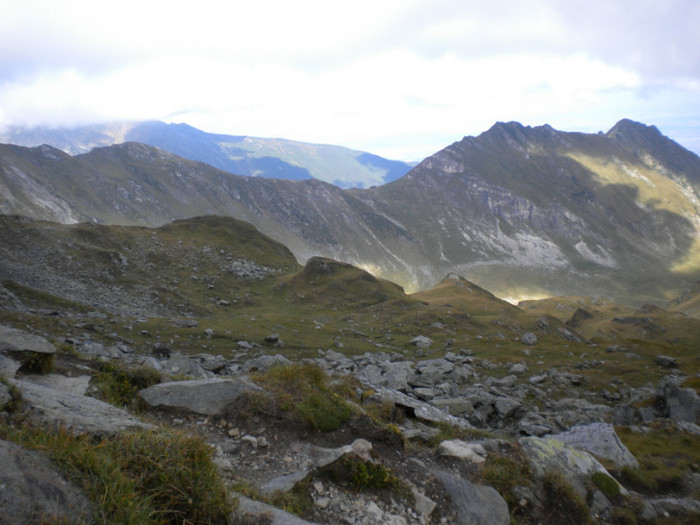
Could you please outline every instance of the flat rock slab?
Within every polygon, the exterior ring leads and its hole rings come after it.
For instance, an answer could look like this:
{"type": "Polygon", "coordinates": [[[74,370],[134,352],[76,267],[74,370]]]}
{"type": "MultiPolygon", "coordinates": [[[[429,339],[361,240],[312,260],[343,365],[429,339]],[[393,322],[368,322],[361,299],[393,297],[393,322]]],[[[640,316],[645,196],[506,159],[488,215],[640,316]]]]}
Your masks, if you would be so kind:
{"type": "Polygon", "coordinates": [[[151,427],[126,411],[94,398],[70,393],[28,381],[15,379],[11,381],[20,391],[23,400],[22,409],[25,413],[35,424],[66,427],[76,433],[87,433],[99,435],[106,435],[115,434],[131,428],[147,428],[151,427]]]}
{"type": "Polygon", "coordinates": [[[20,352],[27,351],[46,354],[54,354],[56,351],[56,347],[43,337],[26,332],[3,325],[0,325],[0,352],[20,352]]]}
{"type": "Polygon", "coordinates": [[[0,440],[0,511],[0,525],[32,523],[92,523],[90,503],[81,491],[56,472],[50,461],[41,453],[25,449],[13,443],[0,440]]]}
{"type": "Polygon", "coordinates": [[[462,428],[473,428],[471,424],[464,419],[450,415],[446,413],[434,406],[410,397],[400,392],[386,388],[370,385],[374,391],[373,397],[381,401],[394,403],[395,405],[411,409],[416,418],[426,421],[435,423],[444,422],[462,428]]]}
{"type": "Polygon", "coordinates": [[[634,456],[620,440],[612,425],[607,423],[592,423],[572,427],[569,431],[547,437],[561,441],[566,444],[576,448],[590,453],[597,457],[610,460],[619,468],[627,467],[638,468],[639,464],[634,456]]]}
{"type": "Polygon", "coordinates": [[[236,495],[239,503],[237,511],[233,517],[234,518],[244,515],[263,518],[269,520],[263,522],[271,525],[319,525],[314,522],[310,522],[288,513],[282,510],[258,501],[252,500],[241,495],[236,495]]]}
{"type": "Polygon", "coordinates": [[[456,507],[458,517],[457,524],[462,525],[510,525],[510,518],[507,503],[493,487],[474,484],[467,480],[447,472],[439,470],[435,472],[436,478],[440,481],[456,507]]]}
{"type": "Polygon", "coordinates": [[[203,415],[214,416],[221,415],[227,406],[235,402],[244,394],[262,390],[251,380],[245,376],[233,378],[217,378],[183,381],[177,381],[155,385],[140,391],[139,395],[150,406],[154,408],[166,408],[179,409],[203,415]]]}
{"type": "Polygon", "coordinates": [[[59,374],[35,374],[33,375],[25,375],[22,379],[26,381],[64,392],[81,396],[85,395],[92,376],[86,375],[70,377],[59,374]]]}

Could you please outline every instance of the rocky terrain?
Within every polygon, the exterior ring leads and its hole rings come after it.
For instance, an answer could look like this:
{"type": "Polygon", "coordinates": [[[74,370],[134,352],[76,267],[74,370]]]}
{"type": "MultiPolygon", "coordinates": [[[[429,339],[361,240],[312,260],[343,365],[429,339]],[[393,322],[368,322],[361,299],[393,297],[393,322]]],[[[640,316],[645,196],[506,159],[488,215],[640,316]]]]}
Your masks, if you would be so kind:
{"type": "Polygon", "coordinates": [[[244,220],[287,246],[301,263],[316,255],[350,263],[415,292],[436,286],[450,271],[515,302],[527,297],[591,295],[638,308],[646,303],[665,304],[679,296],[700,278],[699,226],[700,222],[700,158],[664,136],[655,128],[623,119],[605,134],[564,133],[547,126],[531,128],[515,123],[499,123],[477,137],[467,137],[428,158],[398,180],[368,189],[344,189],[316,180],[293,181],[239,176],[178,157],[164,150],[129,141],[72,157],[48,145],[31,148],[0,145],[0,212],[65,223],[90,221],[108,224],[158,226],[180,219],[216,214],[244,220]]]}
{"type": "MultiPolygon", "coordinates": [[[[113,484],[94,492],[89,483],[100,477],[80,451],[98,455],[119,446],[120,472],[139,472],[168,464],[185,488],[147,514],[152,523],[402,524],[449,523],[695,523],[700,519],[698,337],[700,320],[648,304],[640,310],[594,299],[563,298],[512,306],[457,275],[449,275],[436,287],[413,295],[347,264],[313,257],[301,268],[288,249],[237,220],[211,217],[180,221],[157,229],[39,223],[5,216],[3,226],[0,301],[0,367],[2,523],[43,521],[112,523],[127,506],[94,495],[118,492],[113,484]],[[193,436],[207,447],[204,460],[189,452],[178,436],[193,436]],[[130,440],[149,440],[134,457],[130,440]],[[194,489],[212,480],[205,496],[194,489]],[[186,485],[193,471],[198,482],[186,485]]],[[[128,483],[147,484],[143,473],[128,483]]],[[[158,483],[151,495],[166,491],[158,483]]]]}

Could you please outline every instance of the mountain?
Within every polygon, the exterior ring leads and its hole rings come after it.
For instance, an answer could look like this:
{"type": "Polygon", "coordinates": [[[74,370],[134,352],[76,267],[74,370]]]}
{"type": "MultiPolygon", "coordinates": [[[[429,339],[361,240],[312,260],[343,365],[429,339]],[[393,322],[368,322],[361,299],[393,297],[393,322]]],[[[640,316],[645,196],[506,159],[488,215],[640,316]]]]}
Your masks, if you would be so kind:
{"type": "Polygon", "coordinates": [[[373,154],[333,145],[314,144],[282,139],[241,136],[207,133],[186,124],[168,124],[158,121],[146,121],[90,125],[71,128],[21,127],[11,127],[0,133],[0,142],[30,147],[47,144],[72,155],[86,153],[95,148],[130,142],[137,142],[157,147],[187,159],[204,162],[212,166],[235,174],[293,180],[318,179],[343,187],[368,187],[393,181],[407,173],[415,164],[386,159],[373,154]]]}
{"type": "Polygon", "coordinates": [[[349,263],[414,291],[433,287],[452,271],[501,297],[516,299],[557,295],[598,296],[636,307],[651,302],[666,304],[700,277],[700,159],[661,134],[656,128],[623,120],[606,133],[591,134],[559,132],[549,126],[529,127],[514,122],[497,124],[477,137],[467,137],[426,159],[404,177],[386,185],[365,189],[342,189],[315,179],[296,181],[237,176],[142,144],[132,142],[101,148],[73,157],[48,146],[33,148],[5,145],[0,147],[0,212],[63,222],[94,220],[112,224],[157,225],[196,215],[228,215],[254,224],[259,230],[289,247],[301,262],[320,255],[349,263]]]}

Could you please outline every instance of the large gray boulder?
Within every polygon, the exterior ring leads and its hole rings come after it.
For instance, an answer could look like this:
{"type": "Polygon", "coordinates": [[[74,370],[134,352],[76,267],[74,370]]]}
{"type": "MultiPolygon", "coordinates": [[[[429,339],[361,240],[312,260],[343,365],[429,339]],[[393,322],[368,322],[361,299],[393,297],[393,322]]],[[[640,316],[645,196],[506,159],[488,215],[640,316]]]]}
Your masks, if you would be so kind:
{"type": "Polygon", "coordinates": [[[464,419],[449,415],[438,408],[428,403],[410,397],[400,392],[386,388],[380,387],[374,387],[374,392],[372,397],[383,402],[389,402],[412,413],[417,419],[434,423],[444,422],[454,426],[465,428],[472,428],[472,425],[464,419]]]}
{"type": "MultiPolygon", "coordinates": [[[[554,472],[559,473],[584,500],[587,496],[587,486],[592,475],[598,472],[611,476],[603,465],[588,453],[569,446],[557,439],[532,437],[526,437],[519,440],[523,452],[529,461],[535,479],[543,479],[547,473],[554,472]]],[[[626,493],[625,489],[620,485],[621,492],[626,493]]]]}
{"type": "Polygon", "coordinates": [[[507,503],[493,487],[473,484],[467,480],[444,471],[439,470],[434,472],[437,479],[441,482],[457,509],[457,525],[510,525],[510,518],[507,503]]]}
{"type": "Polygon", "coordinates": [[[94,398],[59,390],[24,380],[15,379],[11,381],[18,389],[22,397],[22,410],[31,421],[40,426],[62,426],[70,429],[76,433],[87,433],[99,435],[108,435],[115,434],[130,428],[150,428],[150,426],[124,410],[94,398]]]}
{"type": "Polygon", "coordinates": [[[139,395],[148,405],[154,408],[165,408],[180,409],[199,414],[211,416],[222,415],[226,407],[236,401],[244,394],[262,390],[246,376],[231,378],[217,378],[183,381],[177,381],[155,385],[140,391],[139,395]]]}
{"type": "Polygon", "coordinates": [[[26,332],[3,325],[0,325],[0,352],[10,353],[15,352],[32,352],[44,354],[54,354],[56,351],[56,347],[43,337],[26,332]]]}
{"type": "Polygon", "coordinates": [[[657,391],[657,396],[661,401],[668,417],[674,421],[696,423],[700,417],[700,396],[691,388],[681,388],[676,378],[666,377],[661,383],[657,391]]]}
{"type": "Polygon", "coordinates": [[[13,443],[0,439],[0,525],[10,525],[34,523],[91,523],[92,514],[89,502],[81,491],[56,472],[49,460],[39,452],[27,450],[13,443]]]}
{"type": "Polygon", "coordinates": [[[580,450],[588,452],[599,458],[604,458],[611,461],[616,467],[621,468],[625,467],[638,468],[639,464],[634,456],[620,440],[612,425],[607,423],[590,423],[590,424],[574,426],[568,432],[548,436],[580,450]]]}

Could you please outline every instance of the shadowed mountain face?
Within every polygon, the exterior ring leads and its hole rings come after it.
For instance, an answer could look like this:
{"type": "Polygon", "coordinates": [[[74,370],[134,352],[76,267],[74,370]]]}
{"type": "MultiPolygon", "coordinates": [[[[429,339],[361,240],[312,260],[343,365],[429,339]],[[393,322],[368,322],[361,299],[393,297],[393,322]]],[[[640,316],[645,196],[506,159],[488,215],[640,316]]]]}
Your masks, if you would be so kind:
{"type": "Polygon", "coordinates": [[[129,143],[98,149],[73,158],[51,147],[25,148],[4,145],[0,149],[0,211],[65,222],[96,220],[109,223],[158,225],[179,218],[211,214],[229,215],[252,223],[262,231],[287,245],[301,261],[315,255],[346,261],[404,286],[409,291],[435,286],[448,272],[455,272],[502,297],[522,298],[549,295],[598,295],[629,304],[663,302],[679,295],[700,273],[700,159],[662,135],[656,128],[622,120],[606,134],[563,133],[546,126],[531,128],[515,123],[499,123],[477,137],[467,137],[430,157],[398,181],[374,188],[345,190],[316,180],[293,181],[236,176],[141,144],[129,143]]]}
{"type": "Polygon", "coordinates": [[[367,187],[393,181],[407,173],[415,164],[386,159],[372,154],[338,146],[306,143],[282,139],[264,138],[207,133],[186,124],[168,124],[158,121],[126,122],[85,126],[74,128],[11,128],[0,136],[0,141],[30,147],[45,144],[58,148],[70,154],[84,154],[96,147],[103,147],[126,142],[137,142],[157,147],[187,159],[204,162],[212,166],[231,173],[250,176],[295,180],[318,179],[344,187],[367,187]]]}

